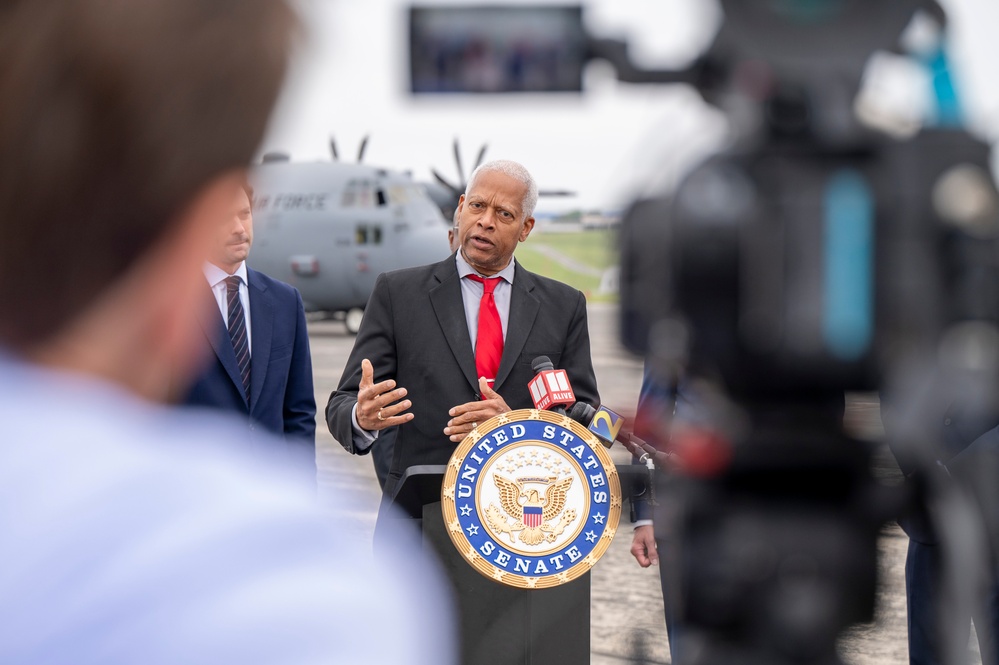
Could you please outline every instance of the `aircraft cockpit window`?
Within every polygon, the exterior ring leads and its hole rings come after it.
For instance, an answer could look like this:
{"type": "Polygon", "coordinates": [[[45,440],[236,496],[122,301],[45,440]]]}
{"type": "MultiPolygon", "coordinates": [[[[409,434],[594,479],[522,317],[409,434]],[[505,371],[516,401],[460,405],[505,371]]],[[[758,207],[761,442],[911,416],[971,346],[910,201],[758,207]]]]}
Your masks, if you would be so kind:
{"type": "Polygon", "coordinates": [[[363,207],[373,207],[375,203],[374,189],[370,183],[364,183],[361,187],[359,199],[359,205],[363,207]]]}
{"type": "Polygon", "coordinates": [[[345,187],[341,199],[342,207],[374,207],[377,205],[384,205],[384,193],[379,189],[370,181],[349,181],[345,187]]]}
{"type": "Polygon", "coordinates": [[[426,196],[422,187],[418,185],[406,185],[396,184],[389,187],[387,191],[389,203],[396,205],[402,205],[414,201],[420,200],[426,196]]]}
{"type": "Polygon", "coordinates": [[[356,244],[361,245],[371,244],[378,245],[382,244],[383,235],[381,226],[377,225],[367,225],[361,224],[357,226],[355,234],[356,244]]]}

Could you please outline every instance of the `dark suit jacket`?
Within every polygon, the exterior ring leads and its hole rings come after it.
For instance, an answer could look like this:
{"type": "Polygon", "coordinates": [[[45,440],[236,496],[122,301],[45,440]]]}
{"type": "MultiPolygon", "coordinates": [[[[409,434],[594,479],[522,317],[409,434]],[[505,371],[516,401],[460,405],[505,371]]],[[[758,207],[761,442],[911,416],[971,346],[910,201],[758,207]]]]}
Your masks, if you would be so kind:
{"type": "Polygon", "coordinates": [[[201,322],[212,351],[208,365],[193,385],[184,402],[189,405],[216,407],[244,415],[251,431],[259,426],[287,438],[315,444],[315,402],[311,359],[303,303],[297,289],[247,267],[250,308],[251,342],[251,385],[249,406],[244,395],[234,351],[220,311],[213,306],[201,322]]]}
{"type": "MultiPolygon", "coordinates": [[[[415,419],[397,428],[392,464],[384,492],[390,498],[401,475],[410,465],[446,465],[456,446],[444,433],[450,407],[480,399],[473,351],[466,322],[454,254],[440,263],[381,274],[377,280],[356,340],[337,390],[331,394],[325,413],[331,433],[350,453],[364,454],[354,448],[351,412],[356,400],[363,358],[372,361],[376,382],[391,378],[407,390],[415,419]]],[[[556,367],[566,370],[577,400],[600,404],[591,360],[585,298],[581,292],[557,281],[530,273],[517,264],[512,288],[508,326],[503,353],[494,388],[512,409],[534,408],[527,384],[535,376],[530,363],[539,355],[547,355],[556,367]]]]}
{"type": "MultiPolygon", "coordinates": [[[[931,473],[949,476],[945,482],[960,482],[962,474],[957,471],[962,467],[973,466],[981,450],[988,448],[990,439],[999,444],[999,430],[993,430],[999,422],[999,414],[986,412],[959,404],[952,404],[947,407],[937,434],[936,465],[931,465],[931,460],[921,459],[920,454],[896,436],[887,436],[889,447],[896,460],[908,486],[912,487],[914,492],[921,493],[927,489],[925,475],[931,473]]],[[[921,496],[916,502],[911,502],[906,511],[898,518],[898,522],[909,538],[925,545],[935,545],[939,543],[938,536],[924,504],[925,498],[921,496]]],[[[897,426],[892,422],[898,416],[889,396],[882,394],[881,399],[882,421],[887,432],[892,433],[897,426]]]]}
{"type": "MultiPolygon", "coordinates": [[[[661,451],[670,451],[668,440],[661,440],[660,435],[662,425],[671,421],[677,408],[678,392],[674,380],[660,378],[652,370],[650,364],[646,361],[643,371],[643,378],[637,408],[635,434],[661,451]]],[[[654,511],[650,501],[651,491],[647,480],[643,478],[642,482],[635,482],[630,495],[632,510],[631,521],[654,519],[654,511]]],[[[656,470],[650,481],[657,483],[656,492],[661,497],[665,497],[666,471],[656,470]]],[[[639,462],[639,457],[632,457],[632,465],[639,462]]]]}

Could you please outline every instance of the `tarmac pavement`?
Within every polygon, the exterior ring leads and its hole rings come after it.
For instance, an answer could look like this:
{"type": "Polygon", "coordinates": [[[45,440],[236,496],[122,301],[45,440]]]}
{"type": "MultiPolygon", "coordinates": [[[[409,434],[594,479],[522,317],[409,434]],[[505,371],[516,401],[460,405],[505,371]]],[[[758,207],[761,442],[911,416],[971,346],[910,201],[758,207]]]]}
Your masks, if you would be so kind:
{"type": "MultiPolygon", "coordinates": [[[[591,604],[591,664],[596,665],[616,665],[622,663],[670,663],[657,567],[641,569],[630,554],[631,536],[626,502],[617,537],[592,571],[591,604]]],[[[372,531],[380,494],[370,458],[349,456],[329,434],[323,414],[328,397],[337,384],[354,339],[339,320],[311,320],[309,327],[318,408],[317,453],[320,493],[333,482],[349,484],[347,489],[362,499],[355,528],[367,532],[372,531]]],[[[840,652],[844,662],[853,665],[902,665],[908,662],[905,627],[904,562],[907,538],[895,524],[884,528],[879,542],[880,576],[876,621],[852,629],[841,639],[840,652]]],[[[619,347],[615,304],[593,304],[588,308],[593,362],[602,399],[610,408],[623,413],[633,413],[641,381],[641,361],[619,347]]],[[[876,401],[869,396],[855,395],[848,401],[847,424],[858,436],[876,440],[881,430],[876,401]]],[[[882,471],[889,476],[898,471],[885,451],[878,460],[882,471]]],[[[610,452],[617,463],[630,463],[630,456],[618,445],[610,452]]]]}

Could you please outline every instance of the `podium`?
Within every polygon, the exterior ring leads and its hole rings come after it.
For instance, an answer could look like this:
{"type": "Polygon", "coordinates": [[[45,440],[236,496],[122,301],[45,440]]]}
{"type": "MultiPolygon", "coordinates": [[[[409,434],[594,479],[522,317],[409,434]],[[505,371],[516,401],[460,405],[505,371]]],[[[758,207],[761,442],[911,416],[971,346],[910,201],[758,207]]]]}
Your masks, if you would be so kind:
{"type": "Polygon", "coordinates": [[[543,589],[522,589],[508,586],[485,577],[464,560],[453,544],[445,526],[440,499],[442,481],[446,467],[442,465],[410,466],[399,481],[393,502],[406,513],[421,520],[423,546],[436,554],[452,585],[460,621],[459,629],[461,661],[464,665],[538,665],[549,663],[564,665],[582,665],[590,662],[590,572],[560,586],[543,589]]]}

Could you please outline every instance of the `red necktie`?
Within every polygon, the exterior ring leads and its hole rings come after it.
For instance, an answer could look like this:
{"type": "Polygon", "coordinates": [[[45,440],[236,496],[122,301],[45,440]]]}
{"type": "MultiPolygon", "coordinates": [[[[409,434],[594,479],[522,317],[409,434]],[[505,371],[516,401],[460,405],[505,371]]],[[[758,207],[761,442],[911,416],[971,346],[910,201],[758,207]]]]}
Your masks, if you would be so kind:
{"type": "Polygon", "coordinates": [[[485,376],[493,384],[497,374],[502,355],[504,342],[501,321],[495,302],[493,293],[496,286],[502,278],[483,278],[477,275],[470,275],[466,277],[483,284],[484,289],[479,308],[477,334],[475,352],[477,377],[485,376]]]}

